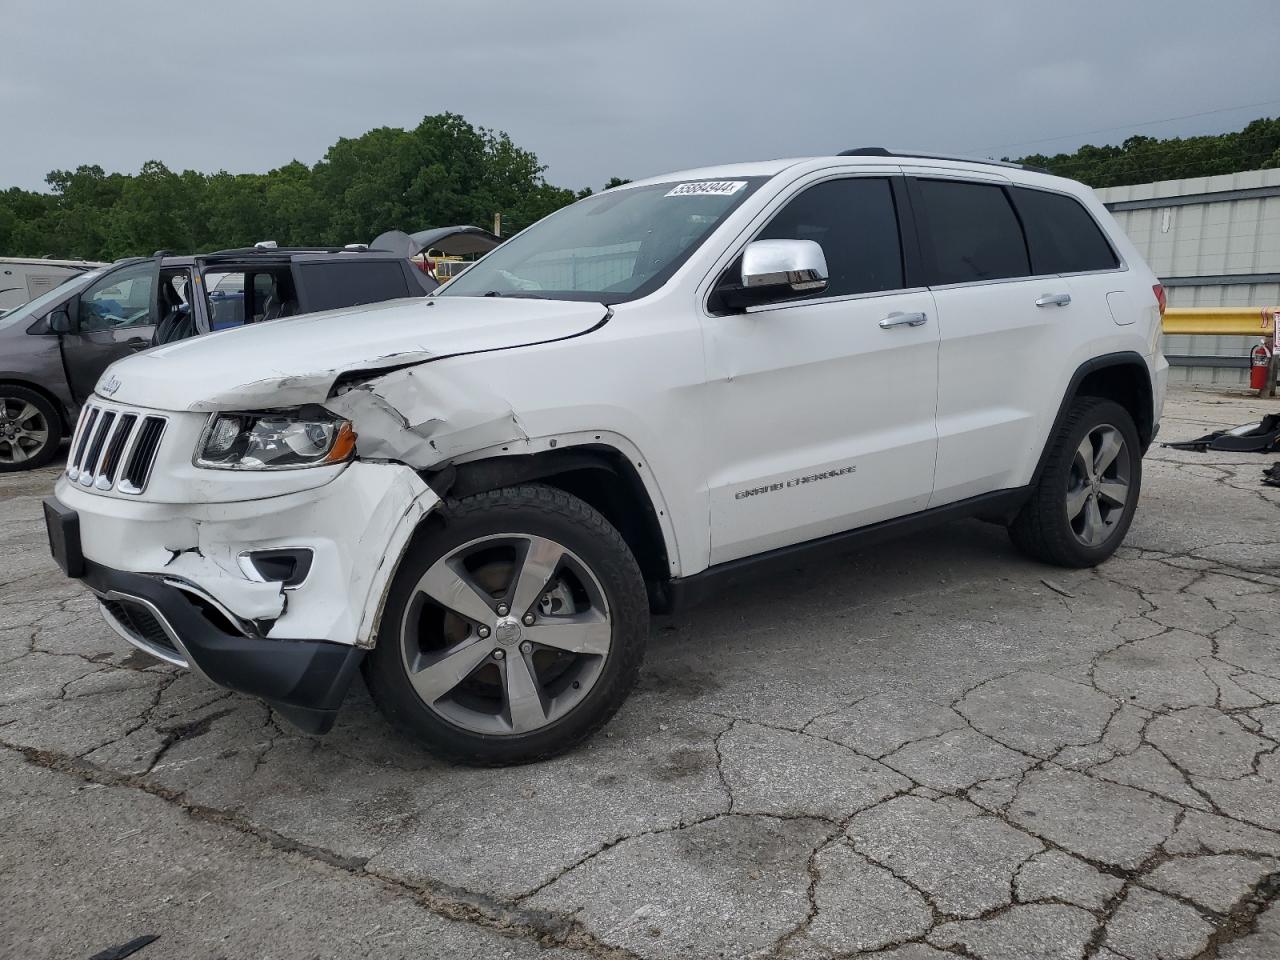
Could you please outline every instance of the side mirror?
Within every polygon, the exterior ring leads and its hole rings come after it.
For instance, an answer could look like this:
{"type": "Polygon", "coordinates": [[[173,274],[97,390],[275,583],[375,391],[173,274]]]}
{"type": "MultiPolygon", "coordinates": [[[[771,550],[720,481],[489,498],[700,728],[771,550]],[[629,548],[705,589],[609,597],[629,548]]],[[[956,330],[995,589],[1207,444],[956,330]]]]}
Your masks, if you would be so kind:
{"type": "Polygon", "coordinates": [[[748,244],[742,255],[741,288],[724,291],[729,306],[744,308],[806,296],[826,290],[829,275],[825,256],[820,245],[813,240],[758,240],[748,244]]]}
{"type": "Polygon", "coordinates": [[[70,333],[73,329],[69,307],[66,303],[57,307],[48,315],[47,320],[49,328],[53,333],[62,334],[70,333]]]}

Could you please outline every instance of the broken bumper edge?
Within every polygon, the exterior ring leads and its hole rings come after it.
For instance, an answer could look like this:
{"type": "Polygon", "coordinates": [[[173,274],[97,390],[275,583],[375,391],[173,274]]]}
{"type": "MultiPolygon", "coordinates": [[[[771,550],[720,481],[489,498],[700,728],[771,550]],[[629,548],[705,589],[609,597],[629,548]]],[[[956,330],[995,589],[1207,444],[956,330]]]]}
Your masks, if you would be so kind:
{"type": "Polygon", "coordinates": [[[197,596],[156,576],[115,570],[85,558],[81,580],[99,599],[107,622],[131,644],[160,659],[190,668],[216,685],[265,700],[289,721],[307,733],[322,734],[330,731],[351,682],[367,651],[350,645],[325,641],[265,639],[227,631],[199,601],[197,596]]]}

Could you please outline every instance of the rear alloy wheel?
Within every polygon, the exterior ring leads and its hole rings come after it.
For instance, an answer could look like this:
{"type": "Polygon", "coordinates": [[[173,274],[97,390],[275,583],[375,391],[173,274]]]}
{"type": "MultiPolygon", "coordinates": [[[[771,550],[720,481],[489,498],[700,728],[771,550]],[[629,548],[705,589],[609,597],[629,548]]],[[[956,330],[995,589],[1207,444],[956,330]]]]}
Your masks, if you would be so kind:
{"type": "Polygon", "coordinates": [[[49,462],[56,453],[62,436],[61,422],[52,404],[43,396],[27,388],[10,385],[0,385],[0,472],[11,472],[36,468],[49,462]]]}
{"type": "Polygon", "coordinates": [[[1113,534],[1128,502],[1130,465],[1123,436],[1117,428],[1109,424],[1102,424],[1090,431],[1078,447],[1072,462],[1066,497],[1066,512],[1073,532],[1078,540],[1087,547],[1099,547],[1113,534]]]}
{"type": "Polygon", "coordinates": [[[373,655],[366,661],[366,674],[374,699],[397,727],[440,756],[469,763],[502,764],[541,759],[569,748],[603,724],[619,706],[636,677],[647,633],[647,600],[640,571],[620,535],[592,507],[556,489],[530,486],[497,491],[450,504],[444,529],[431,531],[411,547],[396,576],[373,655]]]}
{"type": "Polygon", "coordinates": [[[1052,440],[1045,465],[1030,497],[1008,529],[1012,540],[1023,553],[1045,562],[1068,567],[1087,567],[1106,561],[1124,539],[1136,508],[1141,484],[1141,447],[1134,421],[1126,409],[1115,402],[1101,398],[1077,397],[1052,440]]]}

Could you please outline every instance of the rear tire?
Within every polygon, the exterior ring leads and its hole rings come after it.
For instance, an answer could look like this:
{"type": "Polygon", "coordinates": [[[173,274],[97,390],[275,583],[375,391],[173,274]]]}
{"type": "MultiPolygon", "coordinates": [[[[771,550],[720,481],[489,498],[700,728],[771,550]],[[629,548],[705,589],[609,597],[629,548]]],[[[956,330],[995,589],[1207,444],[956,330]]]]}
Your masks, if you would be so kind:
{"type": "Polygon", "coordinates": [[[1028,501],[1008,528],[1013,543],[1024,554],[1039,561],[1069,568],[1093,567],[1109,558],[1124,539],[1137,505],[1141,484],[1141,445],[1131,414],[1112,400],[1082,396],[1074,400],[1054,437],[1045,467],[1028,501]]]}
{"type": "Polygon", "coordinates": [[[363,663],[373,701],[397,729],[442,759],[474,765],[507,765],[541,760],[566,751],[591,735],[612,717],[636,682],[648,636],[648,600],[641,571],[622,536],[601,514],[579,499],[550,486],[528,485],[488,492],[446,504],[440,515],[445,523],[416,537],[397,571],[382,618],[374,651],[363,663]]]}
{"type": "Polygon", "coordinates": [[[61,417],[54,404],[42,394],[29,388],[10,384],[0,384],[0,473],[34,469],[45,465],[57,454],[63,434],[61,417]]]}

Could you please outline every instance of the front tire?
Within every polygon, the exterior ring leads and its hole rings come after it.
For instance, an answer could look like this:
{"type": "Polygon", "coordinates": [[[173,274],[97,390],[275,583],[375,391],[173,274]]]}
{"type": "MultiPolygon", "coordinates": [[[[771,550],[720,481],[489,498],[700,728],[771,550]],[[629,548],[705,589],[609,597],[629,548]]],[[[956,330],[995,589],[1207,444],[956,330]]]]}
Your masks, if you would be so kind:
{"type": "Polygon", "coordinates": [[[13,472],[38,468],[49,462],[57,453],[62,437],[62,422],[55,405],[39,392],[16,385],[0,385],[0,473],[13,472]]]}
{"type": "Polygon", "coordinates": [[[1101,398],[1081,397],[1074,400],[1065,419],[1055,435],[1046,465],[1029,499],[1009,527],[1010,538],[1021,552],[1042,562],[1073,568],[1095,566],[1109,558],[1123,541],[1137,506],[1141,484],[1141,445],[1131,414],[1115,402],[1101,398]]]}
{"type": "Polygon", "coordinates": [[[492,491],[449,503],[441,513],[445,524],[416,537],[398,570],[386,604],[373,653],[363,663],[373,701],[396,728],[442,759],[476,765],[504,765],[540,760],[564,752],[594,733],[614,714],[636,681],[648,635],[648,599],[640,569],[618,530],[584,501],[551,487],[531,485],[492,491]]]}

